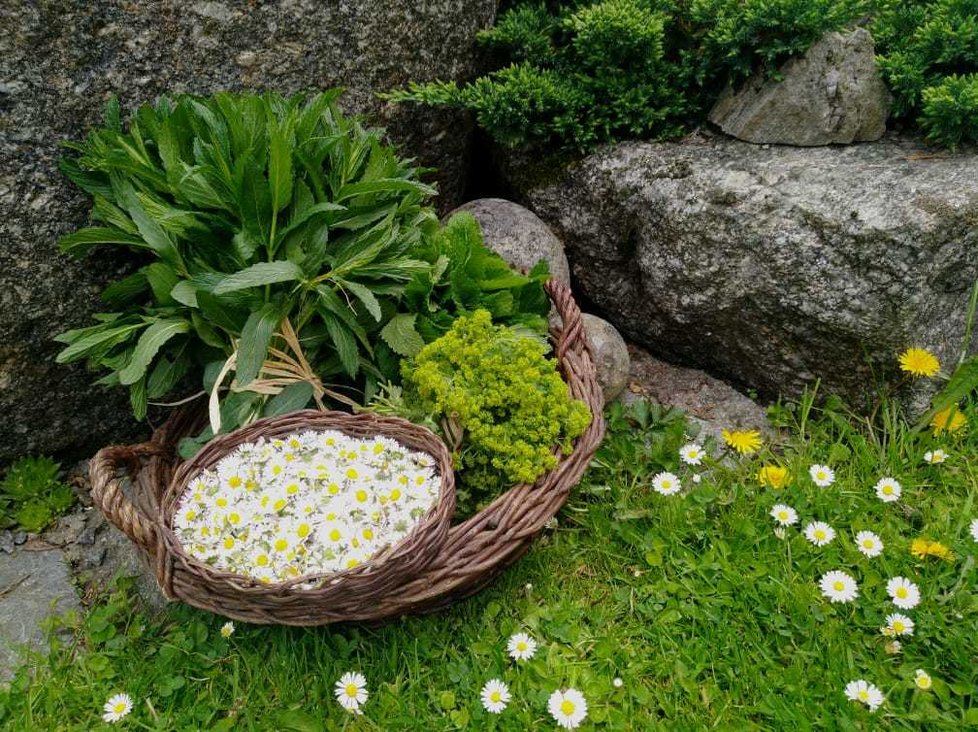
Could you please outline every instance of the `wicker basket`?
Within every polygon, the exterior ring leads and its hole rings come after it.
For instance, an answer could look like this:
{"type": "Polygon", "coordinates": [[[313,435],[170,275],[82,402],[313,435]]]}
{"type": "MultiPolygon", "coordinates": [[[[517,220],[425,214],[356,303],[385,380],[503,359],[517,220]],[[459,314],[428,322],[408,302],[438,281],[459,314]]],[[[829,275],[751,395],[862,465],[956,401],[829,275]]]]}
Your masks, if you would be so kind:
{"type": "Polygon", "coordinates": [[[227,575],[215,573],[204,582],[190,569],[185,556],[166,544],[165,522],[152,518],[166,515],[166,492],[180,466],[175,447],[183,437],[199,432],[207,418],[199,409],[176,412],[145,444],[104,448],[91,463],[92,500],[118,528],[128,535],[151,562],[164,593],[204,609],[247,622],[310,626],[345,621],[381,621],[411,613],[430,612],[476,593],[527,551],[534,538],[562,506],[592,458],[604,434],[603,399],[578,308],[567,285],[553,279],[545,286],[563,325],[552,330],[557,364],[574,398],[584,401],[593,413],[592,421],[568,455],[558,454],[559,464],[531,485],[516,485],[474,516],[452,527],[432,560],[418,573],[393,577],[367,600],[353,593],[331,602],[312,602],[311,591],[296,592],[284,585],[246,586],[227,575]],[[131,498],[126,496],[116,475],[124,465],[134,477],[131,498]]]}

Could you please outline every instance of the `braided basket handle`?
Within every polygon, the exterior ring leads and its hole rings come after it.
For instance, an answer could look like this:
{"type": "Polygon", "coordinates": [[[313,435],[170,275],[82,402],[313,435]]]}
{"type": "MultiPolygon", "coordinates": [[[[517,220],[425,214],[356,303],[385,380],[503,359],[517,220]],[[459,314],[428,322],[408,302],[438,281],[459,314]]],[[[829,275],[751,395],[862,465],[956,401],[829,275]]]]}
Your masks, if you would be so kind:
{"type": "Polygon", "coordinates": [[[142,466],[143,459],[168,452],[155,441],[131,446],[109,446],[99,451],[90,463],[91,498],[96,507],[100,509],[110,522],[150,556],[156,557],[160,546],[160,540],[154,521],[140,508],[126,496],[117,477],[118,469],[124,467],[134,476],[142,466]]]}

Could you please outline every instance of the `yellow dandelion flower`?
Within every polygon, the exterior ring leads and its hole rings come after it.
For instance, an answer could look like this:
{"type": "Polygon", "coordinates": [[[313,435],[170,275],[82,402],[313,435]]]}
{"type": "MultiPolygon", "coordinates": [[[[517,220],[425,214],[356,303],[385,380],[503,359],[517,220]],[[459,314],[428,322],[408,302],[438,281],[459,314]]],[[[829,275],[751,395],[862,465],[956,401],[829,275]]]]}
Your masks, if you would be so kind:
{"type": "Polygon", "coordinates": [[[789,471],[783,467],[772,465],[765,465],[759,471],[756,476],[759,483],[763,486],[770,487],[776,489],[781,489],[788,485],[789,481],[789,471]]]}
{"type": "Polygon", "coordinates": [[[952,406],[938,412],[934,416],[931,421],[930,426],[932,427],[934,436],[940,436],[946,432],[952,434],[962,431],[967,425],[967,418],[960,412],[956,406],[952,406]]]}
{"type": "Polygon", "coordinates": [[[932,377],[936,375],[940,369],[940,365],[939,361],[935,355],[926,349],[918,348],[910,348],[899,355],[899,363],[901,370],[915,377],[932,377]]]}
{"type": "Polygon", "coordinates": [[[913,556],[919,559],[925,559],[930,556],[937,557],[946,561],[952,561],[956,558],[954,552],[947,546],[939,542],[923,538],[914,539],[911,545],[910,552],[913,556]]]}
{"type": "Polygon", "coordinates": [[[757,430],[736,430],[732,431],[724,429],[721,433],[725,443],[742,455],[746,455],[756,452],[762,444],[762,440],[760,434],[757,430]]]}

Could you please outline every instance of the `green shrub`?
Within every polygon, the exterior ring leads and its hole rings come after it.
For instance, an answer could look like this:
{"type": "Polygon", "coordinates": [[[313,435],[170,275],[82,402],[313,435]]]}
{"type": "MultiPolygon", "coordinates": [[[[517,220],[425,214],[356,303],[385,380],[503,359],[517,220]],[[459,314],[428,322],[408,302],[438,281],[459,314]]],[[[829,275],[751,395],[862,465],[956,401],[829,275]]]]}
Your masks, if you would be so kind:
{"type": "MultiPolygon", "coordinates": [[[[440,226],[427,201],[435,191],[418,179],[419,171],[381,142],[380,133],[343,116],[336,107],[337,91],[307,97],[221,93],[209,98],[184,96],[141,107],[124,131],[117,102],[108,107],[106,125],[75,146],[77,157],[63,161],[63,171],[94,199],[93,225],[62,238],[61,249],[79,255],[96,245],[122,246],[142,256],[143,266],[102,293],[112,311],[95,315],[97,324],[63,333],[59,362],[84,360],[109,372],[99,383],[128,387],[136,417],[144,417],[149,400],[174,396],[184,384],[195,381],[212,395],[211,428],[183,446],[186,457],[217,430],[230,430],[257,417],[278,414],[330,399],[351,404],[360,393],[368,400],[380,382],[400,378],[399,358],[416,354],[426,341],[414,322],[433,318],[431,307],[413,313],[404,295],[410,285],[415,291],[447,271],[438,248],[440,226]]],[[[453,287],[479,290],[465,305],[487,305],[525,287],[542,295],[540,280],[513,277],[499,284],[505,266],[498,260],[489,278],[493,293],[481,301],[482,286],[452,265],[453,287]]],[[[438,327],[427,330],[428,341],[438,337],[464,307],[440,308],[438,327]]],[[[492,312],[519,320],[521,299],[492,312]]],[[[484,245],[472,238],[469,255],[484,245]]]]}
{"type": "Polygon", "coordinates": [[[921,126],[930,140],[954,149],[963,141],[978,141],[978,74],[969,74],[964,76],[951,75],[940,82],[924,89],[922,95],[923,104],[920,119],[921,126]]]}
{"type": "Polygon", "coordinates": [[[73,489],[60,480],[61,465],[46,457],[25,457],[12,464],[8,469],[0,486],[0,528],[18,525],[26,531],[39,532],[74,505],[76,498],[73,489]]]}

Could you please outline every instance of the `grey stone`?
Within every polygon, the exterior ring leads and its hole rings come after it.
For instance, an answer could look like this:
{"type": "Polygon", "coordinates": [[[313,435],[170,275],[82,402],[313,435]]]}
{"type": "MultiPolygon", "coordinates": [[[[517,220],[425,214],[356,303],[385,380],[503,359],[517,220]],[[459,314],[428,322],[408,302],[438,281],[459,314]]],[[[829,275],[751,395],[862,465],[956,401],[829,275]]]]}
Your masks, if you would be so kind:
{"type": "Polygon", "coordinates": [[[14,554],[0,555],[0,681],[11,677],[23,646],[43,650],[46,646],[40,623],[51,615],[80,610],[80,603],[63,555],[59,550],[32,551],[19,548],[14,554]]]}
{"type": "Polygon", "coordinates": [[[615,399],[623,392],[628,383],[630,364],[630,359],[627,344],[617,330],[608,322],[594,315],[585,313],[583,317],[583,323],[597,367],[598,377],[606,403],[615,399]]]}
{"type": "Polygon", "coordinates": [[[15,547],[12,531],[5,530],[0,533],[0,551],[9,554],[14,553],[15,547]]]}
{"type": "Polygon", "coordinates": [[[102,287],[133,267],[132,258],[95,251],[82,264],[56,253],[57,238],[87,223],[90,202],[56,170],[64,140],[80,140],[89,128],[100,123],[105,100],[115,93],[127,112],[166,93],[190,92],[204,94],[223,89],[275,90],[284,93],[342,85],[349,89],[340,102],[347,111],[369,113],[373,123],[388,127],[389,138],[420,165],[436,168],[442,211],[460,203],[472,117],[462,111],[385,103],[376,93],[406,86],[408,81],[463,80],[477,73],[476,33],[492,24],[496,0],[318,2],[299,0],[265,3],[235,0],[181,4],[163,0],[133,3],[116,0],[89,3],[7,0],[0,7],[0,170],[0,370],[0,462],[29,453],[74,450],[78,455],[112,441],[134,441],[141,431],[130,419],[126,390],[97,388],[83,366],[58,366],[52,361],[59,348],[51,339],[66,329],[88,325],[102,287]]]}
{"type": "Polygon", "coordinates": [[[471,201],[457,208],[456,211],[465,211],[473,215],[481,226],[486,244],[512,266],[524,270],[530,269],[541,259],[547,260],[552,276],[570,283],[570,270],[562,243],[536,214],[519,204],[499,198],[486,198],[471,201]]]}
{"type": "Polygon", "coordinates": [[[936,153],[916,142],[892,137],[876,143],[815,149],[775,146],[768,149],[724,138],[693,138],[680,143],[626,143],[606,148],[565,169],[549,182],[522,184],[517,170],[510,169],[510,184],[565,243],[577,286],[628,339],[675,363],[695,367],[766,395],[793,395],[820,378],[823,394],[834,392],[861,401],[878,377],[897,377],[896,354],[911,345],[931,347],[945,363],[954,363],[961,345],[970,290],[978,275],[978,154],[936,153]]]}
{"type": "Polygon", "coordinates": [[[709,119],[726,133],[749,142],[813,146],[878,140],[885,132],[891,97],[876,63],[873,38],[867,30],[860,28],[848,33],[829,32],[801,57],[788,61],[780,71],[781,80],[776,80],[763,73],[754,74],[738,91],[728,88],[710,112],[709,119]]]}
{"type": "Polygon", "coordinates": [[[647,398],[658,404],[683,410],[692,422],[700,426],[700,435],[710,435],[720,442],[722,429],[755,429],[769,436],[773,434],[765,408],[731,386],[702,371],[674,365],[656,358],[640,347],[632,345],[628,349],[630,356],[629,389],[622,394],[622,402],[629,403],[641,398],[647,398]]]}

